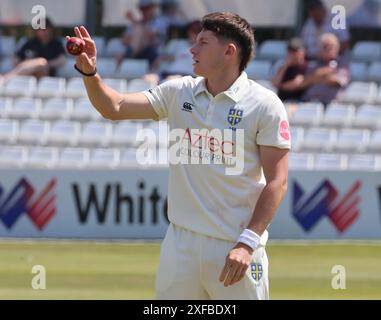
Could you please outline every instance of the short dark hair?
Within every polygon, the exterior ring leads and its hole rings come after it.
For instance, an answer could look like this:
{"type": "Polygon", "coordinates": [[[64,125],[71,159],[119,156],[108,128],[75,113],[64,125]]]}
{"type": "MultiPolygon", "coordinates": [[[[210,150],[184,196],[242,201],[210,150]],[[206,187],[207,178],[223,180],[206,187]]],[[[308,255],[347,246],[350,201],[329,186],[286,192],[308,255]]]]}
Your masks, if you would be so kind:
{"type": "Polygon", "coordinates": [[[325,8],[324,3],[320,0],[309,0],[311,1],[307,2],[307,9],[310,10],[320,9],[325,8]]]}
{"type": "Polygon", "coordinates": [[[234,42],[238,45],[239,53],[241,60],[239,68],[241,72],[246,68],[249,62],[254,57],[254,32],[250,24],[243,18],[236,14],[228,12],[216,12],[204,16],[201,22],[202,29],[211,31],[221,40],[230,40],[234,42]]]}

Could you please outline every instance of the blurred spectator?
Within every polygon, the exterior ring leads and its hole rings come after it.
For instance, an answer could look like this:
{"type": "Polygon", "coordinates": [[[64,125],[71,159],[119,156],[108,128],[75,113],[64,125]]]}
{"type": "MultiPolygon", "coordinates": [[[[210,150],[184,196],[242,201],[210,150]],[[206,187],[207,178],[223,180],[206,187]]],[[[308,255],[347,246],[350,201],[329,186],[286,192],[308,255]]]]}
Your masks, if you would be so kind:
{"type": "Polygon", "coordinates": [[[304,79],[305,74],[307,69],[307,62],[305,58],[305,49],[302,42],[300,38],[294,38],[289,41],[287,51],[287,55],[285,60],[273,78],[272,81],[273,86],[278,89],[278,94],[279,98],[283,101],[291,101],[300,100],[304,92],[304,89],[301,89],[300,86],[304,79]]]}
{"type": "Polygon", "coordinates": [[[380,0],[363,0],[360,6],[356,8],[352,15],[348,19],[348,23],[350,27],[371,27],[375,28],[380,26],[380,8],[381,10],[380,0]]]}
{"type": "Polygon", "coordinates": [[[32,75],[37,77],[50,76],[55,76],[57,69],[64,65],[66,61],[65,56],[66,52],[60,39],[54,35],[54,27],[50,19],[46,19],[46,28],[33,30],[34,36],[30,39],[16,52],[15,63],[15,68],[4,75],[3,81],[7,81],[13,77],[19,75],[32,75]]]}
{"type": "Polygon", "coordinates": [[[198,35],[202,29],[201,24],[199,20],[196,20],[189,23],[186,28],[187,39],[183,42],[181,38],[178,43],[178,47],[176,44],[176,50],[172,53],[168,53],[164,52],[155,63],[157,69],[156,73],[152,73],[145,76],[144,79],[153,84],[158,85],[161,81],[165,81],[176,78],[189,75],[194,75],[193,68],[193,60],[191,52],[190,54],[190,49],[196,41],[198,35]]]}
{"type": "Polygon", "coordinates": [[[305,93],[302,97],[302,101],[319,101],[326,105],[332,102],[336,98],[339,91],[349,83],[350,79],[349,70],[346,64],[344,64],[340,61],[339,54],[340,43],[336,36],[330,33],[322,35],[320,39],[320,48],[317,62],[310,62],[306,75],[301,87],[303,88],[307,88],[305,93]]]}
{"type": "Polygon", "coordinates": [[[123,36],[123,42],[126,47],[125,53],[116,57],[118,62],[121,63],[124,58],[144,59],[148,60],[151,65],[158,58],[159,48],[165,35],[160,33],[164,31],[159,27],[158,15],[159,9],[158,0],[139,0],[139,9],[142,16],[141,20],[137,19],[132,12],[128,11],[125,16],[130,20],[131,24],[126,30],[123,36]]]}
{"type": "Polygon", "coordinates": [[[165,35],[166,38],[164,40],[169,37],[169,31],[171,27],[180,27],[180,28],[184,26],[185,17],[179,8],[178,0],[161,0],[161,14],[158,18],[158,27],[161,35],[165,35]]]}
{"type": "Polygon", "coordinates": [[[319,51],[319,40],[321,35],[325,33],[332,33],[339,39],[340,43],[340,55],[343,56],[346,54],[350,44],[350,37],[349,32],[345,29],[339,29],[335,28],[332,24],[332,19],[333,17],[328,11],[321,0],[310,0],[307,5],[307,13],[308,17],[302,29],[301,35],[307,54],[307,59],[312,60],[316,59],[319,51]]]}
{"type": "Polygon", "coordinates": [[[201,31],[202,27],[200,21],[197,20],[189,23],[186,28],[187,40],[187,45],[181,46],[174,55],[164,55],[161,59],[162,61],[169,62],[162,72],[162,77],[164,78],[170,76],[178,75],[180,76],[193,75],[193,62],[192,55],[189,50],[193,46],[196,41],[198,35],[201,31]]]}

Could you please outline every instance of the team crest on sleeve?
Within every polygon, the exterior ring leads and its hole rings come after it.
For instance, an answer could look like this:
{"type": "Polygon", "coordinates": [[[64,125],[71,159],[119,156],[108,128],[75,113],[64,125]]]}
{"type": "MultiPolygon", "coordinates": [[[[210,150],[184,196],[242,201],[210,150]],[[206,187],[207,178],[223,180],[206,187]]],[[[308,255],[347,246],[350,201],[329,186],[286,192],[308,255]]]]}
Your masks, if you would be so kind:
{"type": "Polygon", "coordinates": [[[284,120],[280,122],[279,129],[280,136],[284,139],[288,141],[289,141],[291,137],[290,136],[290,130],[288,122],[285,120],[284,120]]]}
{"type": "Polygon", "coordinates": [[[251,266],[251,274],[252,278],[256,281],[259,281],[262,277],[263,273],[263,269],[262,264],[258,263],[252,263],[251,266]]]}
{"type": "Polygon", "coordinates": [[[235,130],[235,126],[240,123],[243,117],[243,110],[240,110],[232,108],[229,110],[229,114],[227,118],[228,121],[231,126],[230,129],[235,130]]]}

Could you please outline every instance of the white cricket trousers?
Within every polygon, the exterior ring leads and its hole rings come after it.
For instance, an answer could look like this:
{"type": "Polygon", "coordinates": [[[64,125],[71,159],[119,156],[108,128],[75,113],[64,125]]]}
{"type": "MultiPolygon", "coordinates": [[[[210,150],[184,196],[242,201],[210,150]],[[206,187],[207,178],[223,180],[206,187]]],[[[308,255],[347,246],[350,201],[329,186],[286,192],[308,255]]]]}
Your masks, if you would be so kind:
{"type": "Polygon", "coordinates": [[[230,250],[234,247],[235,243],[206,236],[196,233],[174,225],[170,224],[161,246],[160,261],[156,279],[156,298],[160,300],[206,300],[210,299],[225,300],[256,300],[269,299],[268,266],[268,259],[266,254],[265,247],[260,247],[255,250],[253,254],[252,262],[242,280],[232,286],[224,287],[223,283],[219,281],[220,274],[224,266],[226,257],[230,250]]]}

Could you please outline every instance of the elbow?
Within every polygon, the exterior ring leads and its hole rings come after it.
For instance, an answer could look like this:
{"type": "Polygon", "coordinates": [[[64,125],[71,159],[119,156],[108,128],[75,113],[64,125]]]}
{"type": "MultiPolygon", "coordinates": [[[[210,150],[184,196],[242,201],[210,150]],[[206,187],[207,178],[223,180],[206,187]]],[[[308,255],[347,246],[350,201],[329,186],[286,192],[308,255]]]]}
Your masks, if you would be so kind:
{"type": "Polygon", "coordinates": [[[115,112],[103,112],[102,114],[101,112],[102,117],[107,120],[114,121],[121,120],[118,117],[117,113],[115,112]]]}
{"type": "Polygon", "coordinates": [[[281,186],[282,194],[283,198],[286,194],[288,190],[288,181],[286,178],[282,183],[281,186]]]}

